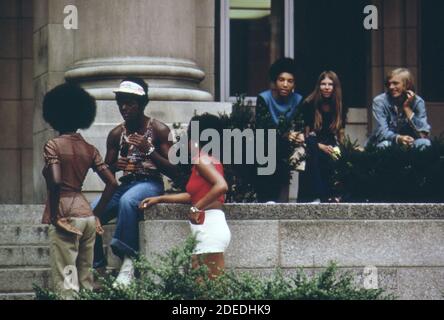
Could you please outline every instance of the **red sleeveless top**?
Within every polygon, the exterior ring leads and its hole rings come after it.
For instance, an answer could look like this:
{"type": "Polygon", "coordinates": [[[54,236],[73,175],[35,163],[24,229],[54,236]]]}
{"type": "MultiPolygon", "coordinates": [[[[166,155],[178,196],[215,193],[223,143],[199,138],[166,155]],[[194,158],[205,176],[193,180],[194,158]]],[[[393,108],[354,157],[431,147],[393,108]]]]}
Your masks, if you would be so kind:
{"type": "MultiPolygon", "coordinates": [[[[186,190],[191,196],[191,201],[193,205],[194,205],[208,193],[211,189],[213,185],[200,175],[196,168],[195,164],[192,168],[191,175],[186,186],[186,190]]],[[[214,158],[208,155],[204,155],[212,160],[211,162],[215,167],[218,172],[224,177],[223,165],[218,161],[214,158]]],[[[224,204],[224,195],[221,195],[217,200],[224,204]]]]}

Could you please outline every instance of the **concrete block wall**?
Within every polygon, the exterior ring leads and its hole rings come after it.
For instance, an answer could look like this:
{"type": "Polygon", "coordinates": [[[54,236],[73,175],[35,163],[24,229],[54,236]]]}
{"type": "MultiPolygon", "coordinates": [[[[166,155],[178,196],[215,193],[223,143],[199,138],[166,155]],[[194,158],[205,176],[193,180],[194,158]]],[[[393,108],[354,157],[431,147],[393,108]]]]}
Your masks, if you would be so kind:
{"type": "Polygon", "coordinates": [[[2,181],[9,182],[0,186],[0,203],[32,203],[33,199],[32,178],[32,151],[33,147],[32,138],[33,104],[33,75],[32,71],[33,61],[32,38],[33,21],[32,16],[32,0],[0,0],[0,70],[2,74],[0,78],[0,130],[2,137],[0,141],[0,174],[2,181]]]}
{"type": "Polygon", "coordinates": [[[368,136],[368,131],[367,133],[368,125],[368,114],[367,109],[361,108],[349,108],[347,116],[347,123],[345,127],[345,136],[350,138],[352,142],[356,141],[361,146],[365,146],[368,136]]]}
{"type": "MultiPolygon", "coordinates": [[[[264,275],[270,274],[274,268],[278,267],[289,273],[294,272],[297,267],[302,267],[310,273],[321,269],[331,261],[336,261],[343,271],[351,271],[355,274],[357,283],[362,286],[365,280],[364,269],[368,267],[376,267],[379,286],[400,299],[443,299],[444,283],[444,209],[443,205],[401,205],[377,204],[351,205],[347,204],[333,205],[280,204],[276,205],[246,204],[232,204],[224,206],[228,222],[232,235],[232,241],[226,253],[226,267],[241,271],[250,271],[264,275]]],[[[145,221],[141,223],[141,246],[147,256],[164,252],[183,242],[190,233],[186,215],[186,206],[160,205],[145,212],[145,221]]]]}
{"type": "MultiPolygon", "coordinates": [[[[365,267],[376,267],[378,286],[402,299],[443,299],[444,283],[444,204],[325,204],[320,205],[304,204],[227,204],[224,208],[232,235],[232,240],[226,254],[226,267],[239,271],[251,272],[263,276],[269,276],[277,266],[289,275],[301,266],[309,275],[322,269],[331,261],[336,261],[342,271],[354,272],[356,284],[362,286],[366,278],[364,271],[365,267]]],[[[0,299],[29,299],[33,297],[32,287],[33,283],[46,287],[50,284],[48,227],[40,224],[43,205],[0,205],[0,299]]],[[[173,247],[181,245],[190,233],[186,219],[187,205],[159,205],[145,211],[144,221],[140,221],[140,240],[141,252],[149,258],[156,254],[163,254],[173,247]]],[[[114,229],[114,225],[107,225],[104,242],[110,268],[119,268],[120,262],[106,246],[110,242],[114,229]]]]}

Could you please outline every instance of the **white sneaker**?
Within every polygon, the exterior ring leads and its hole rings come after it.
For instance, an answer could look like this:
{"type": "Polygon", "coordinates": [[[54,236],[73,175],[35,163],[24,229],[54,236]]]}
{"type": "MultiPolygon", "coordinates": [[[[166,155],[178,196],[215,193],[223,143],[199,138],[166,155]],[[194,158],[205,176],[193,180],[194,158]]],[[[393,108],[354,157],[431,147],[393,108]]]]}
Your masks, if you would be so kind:
{"type": "Polygon", "coordinates": [[[274,201],[270,201],[266,202],[266,204],[276,204],[276,202],[274,201]]]}
{"type": "Polygon", "coordinates": [[[320,204],[321,202],[321,200],[320,199],[316,199],[313,201],[309,203],[314,204],[320,204]]]}
{"type": "Polygon", "coordinates": [[[127,257],[126,256],[123,262],[119,273],[116,279],[113,284],[113,288],[125,288],[129,286],[134,279],[134,267],[131,258],[127,257]]]}

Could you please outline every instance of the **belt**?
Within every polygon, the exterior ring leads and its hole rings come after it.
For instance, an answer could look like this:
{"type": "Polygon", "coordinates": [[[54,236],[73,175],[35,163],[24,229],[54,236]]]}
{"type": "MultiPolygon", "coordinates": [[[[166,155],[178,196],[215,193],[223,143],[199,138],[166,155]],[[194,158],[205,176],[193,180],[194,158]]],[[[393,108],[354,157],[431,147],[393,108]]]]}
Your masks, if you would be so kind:
{"type": "Polygon", "coordinates": [[[126,184],[137,181],[137,182],[150,181],[155,180],[162,181],[160,176],[158,175],[154,175],[134,174],[129,174],[124,176],[123,176],[120,178],[119,179],[120,182],[126,184]]]}

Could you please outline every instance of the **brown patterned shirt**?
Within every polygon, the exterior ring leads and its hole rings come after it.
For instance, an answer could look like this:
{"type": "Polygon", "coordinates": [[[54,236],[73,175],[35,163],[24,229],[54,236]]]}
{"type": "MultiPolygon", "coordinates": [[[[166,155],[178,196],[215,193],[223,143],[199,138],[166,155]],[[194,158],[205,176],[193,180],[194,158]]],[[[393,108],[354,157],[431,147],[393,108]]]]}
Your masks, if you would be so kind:
{"type": "MultiPolygon", "coordinates": [[[[46,143],[43,150],[45,162],[45,166],[43,170],[43,176],[48,180],[49,166],[53,164],[59,164],[61,168],[62,185],[61,186],[59,206],[60,217],[87,217],[93,215],[92,209],[84,196],[81,192],[83,183],[90,168],[97,172],[105,169],[107,166],[104,162],[98,150],[93,146],[86,142],[80,134],[66,134],[50,140],[46,143]]],[[[43,216],[42,223],[46,224],[50,224],[49,191],[48,189],[48,198],[43,216]]]]}

